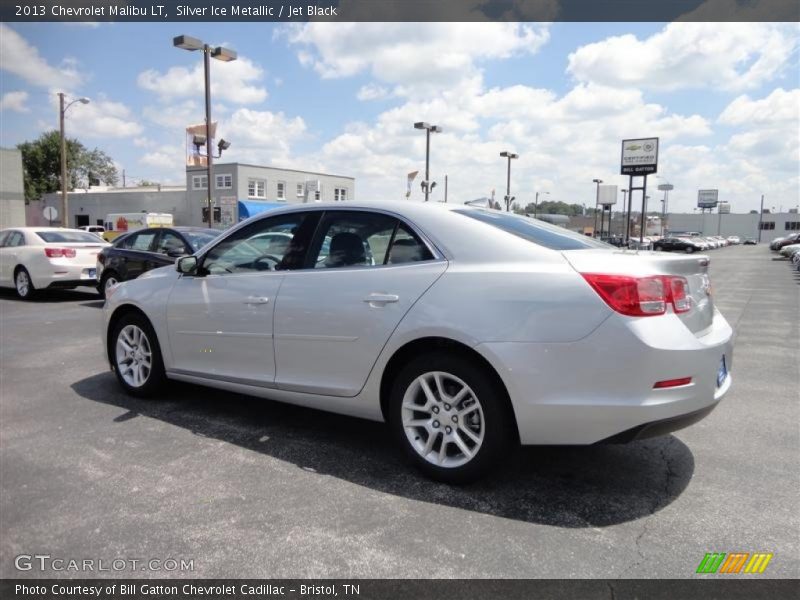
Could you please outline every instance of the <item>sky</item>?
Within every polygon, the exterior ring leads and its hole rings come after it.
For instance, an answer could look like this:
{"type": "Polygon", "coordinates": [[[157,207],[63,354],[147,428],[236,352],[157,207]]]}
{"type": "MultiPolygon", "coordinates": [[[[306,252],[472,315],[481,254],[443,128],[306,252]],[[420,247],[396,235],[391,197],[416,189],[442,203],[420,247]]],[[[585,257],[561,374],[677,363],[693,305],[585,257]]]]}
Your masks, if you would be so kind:
{"type": "MultiPolygon", "coordinates": [[[[212,61],[212,120],[219,121],[219,135],[232,143],[221,161],[271,165],[356,177],[356,200],[396,199],[405,196],[407,172],[424,171],[425,136],[412,125],[421,120],[443,127],[431,140],[431,179],[439,184],[431,198],[442,201],[445,174],[451,203],[505,193],[506,161],[498,155],[506,149],[521,155],[512,165],[512,194],[524,205],[538,198],[592,206],[595,196],[594,179],[627,188],[628,178],[618,173],[623,138],[660,137],[659,178],[649,177],[650,210],[660,210],[658,184],[671,183],[670,211],[692,211],[699,189],[716,188],[735,213],[758,209],[762,193],[767,208],[786,209],[800,205],[800,29],[797,23],[304,23],[138,23],[124,24],[0,23],[0,146],[11,147],[58,126],[57,91],[92,100],[67,110],[67,135],[109,153],[130,184],[145,180],[169,184],[185,184],[185,126],[203,122],[202,56],[172,47],[172,37],[183,33],[238,51],[238,61],[212,61]]],[[[422,200],[418,177],[410,199],[422,200]]]]}

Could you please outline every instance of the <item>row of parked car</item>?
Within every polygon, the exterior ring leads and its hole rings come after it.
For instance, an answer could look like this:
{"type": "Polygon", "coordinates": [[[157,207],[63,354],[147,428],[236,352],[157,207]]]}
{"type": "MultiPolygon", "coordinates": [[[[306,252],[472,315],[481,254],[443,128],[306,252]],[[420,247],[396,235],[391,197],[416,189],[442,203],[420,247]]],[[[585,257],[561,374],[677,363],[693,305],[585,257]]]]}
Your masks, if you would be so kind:
{"type": "Polygon", "coordinates": [[[690,254],[697,251],[705,251],[727,246],[743,244],[748,245],[757,243],[755,239],[751,238],[747,238],[743,240],[738,236],[701,236],[687,234],[683,235],[675,235],[667,236],[657,239],[651,241],[652,250],[657,251],[674,251],[688,253],[690,254]]]}
{"type": "Polygon", "coordinates": [[[770,249],[775,252],[779,253],[790,260],[794,269],[800,271],[800,232],[774,239],[770,244],[770,249]]]}

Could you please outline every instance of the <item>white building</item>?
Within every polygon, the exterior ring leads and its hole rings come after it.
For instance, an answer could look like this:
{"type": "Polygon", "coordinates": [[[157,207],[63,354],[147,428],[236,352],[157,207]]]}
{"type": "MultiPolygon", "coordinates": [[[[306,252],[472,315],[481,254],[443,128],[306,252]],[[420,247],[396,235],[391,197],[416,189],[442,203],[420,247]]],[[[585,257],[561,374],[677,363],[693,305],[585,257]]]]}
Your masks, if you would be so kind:
{"type": "Polygon", "coordinates": [[[667,216],[667,229],[669,233],[698,232],[705,236],[720,235],[725,237],[732,236],[759,239],[759,222],[761,231],[760,241],[767,243],[776,238],[800,231],[800,215],[796,212],[764,213],[759,221],[758,213],[740,214],[733,213],[727,214],[722,214],[716,212],[703,214],[695,213],[672,213],[667,216]]]}

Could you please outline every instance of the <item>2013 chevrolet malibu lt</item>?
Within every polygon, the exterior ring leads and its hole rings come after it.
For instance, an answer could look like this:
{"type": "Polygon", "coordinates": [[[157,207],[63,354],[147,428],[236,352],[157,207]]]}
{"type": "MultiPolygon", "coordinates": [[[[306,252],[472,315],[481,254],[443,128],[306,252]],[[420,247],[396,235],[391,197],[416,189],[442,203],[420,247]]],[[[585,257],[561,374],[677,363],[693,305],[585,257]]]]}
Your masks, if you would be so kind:
{"type": "Polygon", "coordinates": [[[270,212],[245,221],[195,254],[108,290],[104,313],[104,339],[110,364],[123,388],[136,396],[154,395],[168,378],[385,422],[409,459],[431,477],[450,482],[470,481],[498,465],[514,444],[584,444],[629,440],[669,432],[697,421],[713,409],[731,387],[732,329],[714,306],[706,256],[624,251],[530,218],[465,206],[386,202],[376,204],[302,205],[270,212]]]}

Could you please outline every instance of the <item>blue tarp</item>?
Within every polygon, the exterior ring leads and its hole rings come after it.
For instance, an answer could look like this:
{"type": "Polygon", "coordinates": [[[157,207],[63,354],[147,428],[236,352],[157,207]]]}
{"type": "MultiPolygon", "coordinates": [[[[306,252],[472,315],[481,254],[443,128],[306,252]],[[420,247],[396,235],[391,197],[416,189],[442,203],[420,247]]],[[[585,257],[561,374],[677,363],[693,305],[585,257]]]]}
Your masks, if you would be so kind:
{"type": "Polygon", "coordinates": [[[262,201],[250,200],[238,200],[238,219],[240,222],[257,214],[276,208],[286,206],[286,203],[262,201]]]}

